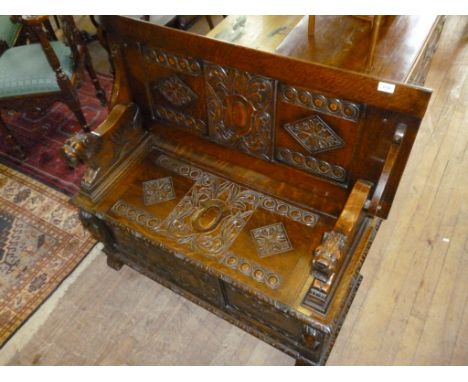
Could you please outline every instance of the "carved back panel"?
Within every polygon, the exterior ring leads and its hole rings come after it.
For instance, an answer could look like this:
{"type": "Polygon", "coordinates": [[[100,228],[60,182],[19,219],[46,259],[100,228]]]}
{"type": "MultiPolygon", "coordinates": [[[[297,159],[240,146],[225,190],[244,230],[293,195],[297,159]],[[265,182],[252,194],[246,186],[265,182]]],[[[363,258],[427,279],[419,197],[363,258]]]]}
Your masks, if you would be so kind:
{"type": "MultiPolygon", "coordinates": [[[[160,130],[181,131],[188,135],[195,135],[222,148],[217,153],[221,159],[230,149],[239,152],[232,161],[247,167],[256,165],[258,169],[263,161],[275,164],[276,171],[268,171],[268,176],[299,185],[303,188],[320,190],[325,199],[329,197],[342,198],[342,205],[354,183],[359,179],[365,179],[377,185],[399,123],[406,125],[406,134],[401,142],[402,146],[376,214],[382,217],[386,217],[430,96],[429,90],[396,83],[392,94],[378,91],[379,80],[359,74],[263,52],[124,17],[103,17],[103,25],[108,35],[117,78],[112,102],[135,102],[141,107],[145,124],[156,133],[160,130]]],[[[199,144],[196,149],[202,151],[205,145],[199,144]]]]}

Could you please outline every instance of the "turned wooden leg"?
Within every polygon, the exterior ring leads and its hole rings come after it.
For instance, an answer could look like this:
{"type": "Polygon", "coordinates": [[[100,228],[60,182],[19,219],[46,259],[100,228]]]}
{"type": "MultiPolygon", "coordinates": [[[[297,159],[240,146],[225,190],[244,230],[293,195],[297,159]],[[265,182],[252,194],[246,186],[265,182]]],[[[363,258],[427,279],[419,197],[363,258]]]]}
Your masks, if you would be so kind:
{"type": "Polygon", "coordinates": [[[93,84],[95,88],[97,98],[99,99],[103,107],[107,104],[107,101],[105,92],[102,88],[98,79],[96,73],[92,64],[91,59],[88,52],[86,52],[85,55],[85,66],[91,78],[93,84]]]}
{"type": "Polygon", "coordinates": [[[308,34],[309,36],[313,36],[314,35],[315,23],[315,15],[309,15],[308,18],[308,34]]]}
{"type": "Polygon", "coordinates": [[[210,28],[211,29],[215,28],[214,27],[214,24],[212,20],[211,15],[205,15],[205,17],[207,21],[210,28]]]}
{"type": "Polygon", "coordinates": [[[65,102],[70,109],[74,114],[81,126],[84,132],[90,132],[90,128],[86,120],[82,111],[80,102],[76,93],[73,89],[71,94],[69,94],[64,102],[65,102]]]}
{"type": "Polygon", "coordinates": [[[6,124],[3,120],[1,116],[1,111],[0,113],[0,129],[3,133],[5,137],[8,147],[12,148],[20,157],[21,159],[25,159],[26,155],[24,150],[23,148],[19,143],[17,139],[14,135],[11,127],[6,124]]]}
{"type": "Polygon", "coordinates": [[[372,70],[375,52],[375,48],[377,43],[379,33],[383,17],[384,16],[378,15],[380,16],[374,16],[374,18],[372,22],[371,32],[372,36],[371,37],[371,44],[370,44],[367,62],[366,68],[368,72],[372,70]]]}

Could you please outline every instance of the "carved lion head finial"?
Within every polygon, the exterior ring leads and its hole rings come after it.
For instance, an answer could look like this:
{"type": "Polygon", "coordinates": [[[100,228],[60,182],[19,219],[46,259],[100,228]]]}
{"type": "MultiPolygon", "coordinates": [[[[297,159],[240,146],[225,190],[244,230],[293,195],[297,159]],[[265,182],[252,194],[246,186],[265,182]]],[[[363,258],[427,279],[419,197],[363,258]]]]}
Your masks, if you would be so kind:
{"type": "Polygon", "coordinates": [[[91,133],[78,133],[68,139],[67,139],[63,147],[63,153],[68,163],[71,167],[75,167],[82,162],[86,162],[98,151],[100,142],[100,138],[98,135],[91,133]]]}
{"type": "Polygon", "coordinates": [[[341,252],[345,245],[346,240],[344,235],[335,231],[325,232],[322,242],[316,249],[314,252],[314,258],[312,264],[315,270],[329,276],[336,271],[336,265],[342,256],[342,252],[341,252]]]}

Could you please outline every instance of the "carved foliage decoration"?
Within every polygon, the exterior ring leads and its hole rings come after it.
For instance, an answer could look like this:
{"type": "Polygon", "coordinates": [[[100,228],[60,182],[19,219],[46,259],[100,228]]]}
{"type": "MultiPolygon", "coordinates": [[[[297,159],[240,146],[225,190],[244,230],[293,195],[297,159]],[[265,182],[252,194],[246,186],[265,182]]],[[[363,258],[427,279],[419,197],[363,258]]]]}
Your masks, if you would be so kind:
{"type": "Polygon", "coordinates": [[[317,153],[334,149],[344,146],[344,141],[335,133],[333,129],[324,122],[324,121],[317,115],[294,122],[285,124],[284,127],[296,141],[300,143],[305,149],[311,153],[317,153]]]}
{"type": "Polygon", "coordinates": [[[359,119],[361,108],[359,104],[340,99],[327,97],[321,94],[315,93],[305,89],[290,86],[282,84],[280,88],[280,97],[282,101],[286,102],[309,109],[355,122],[359,119]]]}
{"type": "Polygon", "coordinates": [[[260,194],[231,182],[210,174],[205,173],[186,196],[181,200],[164,221],[163,228],[166,232],[167,236],[173,239],[178,243],[187,246],[192,250],[216,256],[228,249],[255,210],[260,200],[260,194]]]}
{"type": "Polygon", "coordinates": [[[282,147],[278,147],[277,154],[277,159],[292,166],[314,174],[320,175],[337,181],[344,181],[346,177],[346,171],[343,167],[329,163],[323,160],[320,160],[311,156],[305,156],[298,152],[282,147]]]}
{"type": "Polygon", "coordinates": [[[195,92],[176,75],[173,75],[163,79],[155,87],[163,96],[167,100],[174,106],[179,107],[186,106],[198,98],[195,92]]]}
{"type": "Polygon", "coordinates": [[[254,241],[257,251],[258,257],[265,257],[286,252],[292,249],[288,236],[282,223],[277,223],[261,227],[251,230],[251,235],[254,241]]]}
{"type": "Polygon", "coordinates": [[[180,72],[190,75],[194,76],[198,76],[202,74],[202,67],[199,61],[191,57],[186,57],[163,50],[164,49],[151,48],[141,44],[141,52],[143,56],[147,62],[171,69],[180,72]]]}
{"type": "Polygon", "coordinates": [[[231,147],[236,147],[249,154],[267,160],[271,159],[274,118],[275,81],[265,77],[231,68],[205,63],[205,76],[207,92],[207,100],[209,127],[209,133],[213,140],[221,144],[231,147]]]}

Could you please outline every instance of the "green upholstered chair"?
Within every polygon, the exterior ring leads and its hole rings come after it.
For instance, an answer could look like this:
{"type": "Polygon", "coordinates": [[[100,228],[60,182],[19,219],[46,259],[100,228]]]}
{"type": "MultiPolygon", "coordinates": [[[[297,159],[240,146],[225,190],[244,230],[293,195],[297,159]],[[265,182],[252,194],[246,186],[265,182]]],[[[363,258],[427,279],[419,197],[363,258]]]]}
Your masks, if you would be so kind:
{"type": "Polygon", "coordinates": [[[59,16],[60,22],[66,42],[58,41],[49,41],[48,34],[43,22],[48,22],[47,16],[24,16],[15,18],[40,42],[26,45],[8,48],[0,57],[0,129],[12,150],[16,151],[21,157],[25,157],[25,152],[15,135],[12,127],[8,126],[1,118],[1,111],[5,109],[20,111],[44,111],[57,101],[65,103],[72,111],[85,132],[90,130],[83,114],[76,90],[85,69],[89,74],[95,87],[97,96],[103,105],[107,104],[105,94],[100,85],[92,65],[89,53],[80,33],[75,24],[72,16],[59,16]]]}
{"type": "Polygon", "coordinates": [[[10,16],[4,15],[0,15],[0,55],[6,50],[10,47],[14,46],[20,34],[22,27],[21,23],[16,23],[11,20],[10,16]]]}

